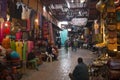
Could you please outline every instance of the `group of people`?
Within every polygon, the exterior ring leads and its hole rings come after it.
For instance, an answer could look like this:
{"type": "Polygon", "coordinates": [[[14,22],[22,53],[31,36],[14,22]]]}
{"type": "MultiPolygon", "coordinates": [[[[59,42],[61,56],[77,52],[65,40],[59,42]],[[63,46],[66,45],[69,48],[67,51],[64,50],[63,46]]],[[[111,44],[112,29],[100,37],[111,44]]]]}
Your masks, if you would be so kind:
{"type": "Polygon", "coordinates": [[[79,47],[79,43],[78,39],[76,39],[70,40],[68,39],[66,40],[64,46],[65,44],[65,50],[68,51],[68,48],[71,47],[71,50],[76,52],[78,47],[79,47]]]}
{"type": "MultiPolygon", "coordinates": [[[[84,63],[82,58],[80,56],[77,61],[78,61],[78,65],[76,65],[76,66],[72,73],[69,73],[69,76],[71,80],[89,80],[89,74],[87,65],[84,63]]],[[[0,57],[1,58],[1,56],[5,56],[3,58],[9,61],[20,60],[20,58],[19,54],[15,51],[14,51],[11,49],[3,50],[5,49],[0,49],[0,57]]],[[[57,60],[58,55],[58,51],[57,47],[56,47],[52,45],[47,45],[46,48],[46,53],[45,53],[49,60],[51,56],[54,60],[57,60]]],[[[32,63],[33,63],[36,69],[38,70],[38,68],[37,64],[38,58],[35,56],[34,51],[33,49],[28,55],[27,60],[32,63]]],[[[2,62],[1,59],[0,59],[0,62],[2,62]]]]}
{"type": "MultiPolygon", "coordinates": [[[[89,80],[89,76],[88,67],[84,62],[82,57],[79,57],[77,60],[78,63],[75,67],[72,73],[69,73],[69,76],[71,80],[89,80]]],[[[68,38],[65,42],[65,50],[68,51],[68,49],[70,46],[72,51],[77,51],[78,46],[79,48],[79,43],[77,39],[73,39],[71,42],[68,38]]]]}
{"type": "Polygon", "coordinates": [[[59,51],[58,53],[58,47],[55,45],[51,43],[45,42],[47,41],[42,41],[42,42],[38,44],[38,49],[40,50],[41,54],[47,55],[46,56],[45,61],[49,61],[58,60],[58,55],[59,51]]]}

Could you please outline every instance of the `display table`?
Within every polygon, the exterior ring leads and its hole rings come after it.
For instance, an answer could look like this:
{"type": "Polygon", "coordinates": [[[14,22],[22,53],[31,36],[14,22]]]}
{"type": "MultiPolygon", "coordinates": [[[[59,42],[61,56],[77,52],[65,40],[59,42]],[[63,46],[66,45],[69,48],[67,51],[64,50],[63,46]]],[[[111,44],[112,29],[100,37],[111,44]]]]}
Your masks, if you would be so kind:
{"type": "Polygon", "coordinates": [[[110,57],[103,54],[101,56],[95,59],[92,63],[90,67],[90,72],[91,80],[94,80],[95,77],[101,76],[105,78],[105,80],[109,79],[108,78],[107,72],[108,74],[107,70],[107,66],[106,66],[109,58],[110,57]]]}

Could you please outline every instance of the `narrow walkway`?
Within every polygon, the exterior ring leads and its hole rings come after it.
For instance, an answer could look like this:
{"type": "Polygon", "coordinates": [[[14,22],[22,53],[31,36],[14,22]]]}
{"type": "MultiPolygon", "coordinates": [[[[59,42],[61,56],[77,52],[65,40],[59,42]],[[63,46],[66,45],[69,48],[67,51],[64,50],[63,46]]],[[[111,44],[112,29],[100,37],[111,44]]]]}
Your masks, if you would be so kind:
{"type": "Polygon", "coordinates": [[[73,71],[74,68],[77,63],[77,58],[80,57],[78,56],[83,57],[84,61],[86,64],[90,64],[91,62],[95,57],[94,53],[93,55],[91,51],[84,49],[80,49],[76,51],[78,52],[73,52],[69,49],[68,53],[65,53],[67,52],[63,49],[65,48],[61,48],[59,51],[61,52],[59,52],[59,56],[58,60],[59,59],[58,61],[50,62],[45,62],[41,65],[39,67],[39,71],[33,70],[26,71],[26,73],[21,80],[70,80],[68,76],[69,73],[73,71]]]}

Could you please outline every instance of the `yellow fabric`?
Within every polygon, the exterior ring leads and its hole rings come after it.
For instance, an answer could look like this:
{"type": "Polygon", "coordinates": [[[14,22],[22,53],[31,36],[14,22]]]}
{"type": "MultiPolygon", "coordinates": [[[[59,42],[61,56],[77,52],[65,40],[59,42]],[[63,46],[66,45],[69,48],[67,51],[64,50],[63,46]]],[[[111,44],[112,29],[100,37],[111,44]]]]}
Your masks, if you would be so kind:
{"type": "Polygon", "coordinates": [[[20,56],[21,61],[22,59],[22,53],[23,49],[22,51],[23,45],[23,43],[18,41],[17,43],[16,41],[16,51],[20,56]]]}
{"type": "Polygon", "coordinates": [[[102,42],[104,43],[99,43],[94,46],[98,47],[105,47],[106,45],[106,43],[102,42]]]}

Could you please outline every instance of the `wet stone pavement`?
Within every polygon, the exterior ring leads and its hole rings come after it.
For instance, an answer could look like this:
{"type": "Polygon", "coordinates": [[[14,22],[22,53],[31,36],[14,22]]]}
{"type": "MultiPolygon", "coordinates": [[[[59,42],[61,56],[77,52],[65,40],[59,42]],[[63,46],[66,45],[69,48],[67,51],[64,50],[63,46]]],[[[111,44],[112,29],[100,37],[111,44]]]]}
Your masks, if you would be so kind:
{"type": "Polygon", "coordinates": [[[84,49],[78,49],[77,52],[70,51],[72,50],[70,48],[67,53],[64,48],[60,48],[62,49],[59,49],[59,54],[58,61],[48,62],[43,62],[43,64],[39,66],[39,71],[35,70],[26,70],[25,74],[24,74],[22,79],[20,80],[70,80],[68,74],[73,71],[73,70],[77,63],[77,58],[79,57],[83,57],[85,63],[88,65],[94,60],[96,56],[94,54],[93,55],[91,51],[84,49]]]}

